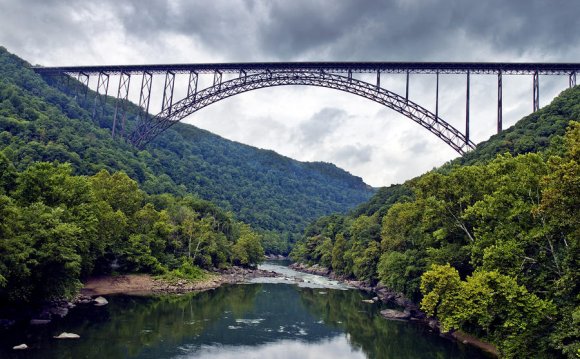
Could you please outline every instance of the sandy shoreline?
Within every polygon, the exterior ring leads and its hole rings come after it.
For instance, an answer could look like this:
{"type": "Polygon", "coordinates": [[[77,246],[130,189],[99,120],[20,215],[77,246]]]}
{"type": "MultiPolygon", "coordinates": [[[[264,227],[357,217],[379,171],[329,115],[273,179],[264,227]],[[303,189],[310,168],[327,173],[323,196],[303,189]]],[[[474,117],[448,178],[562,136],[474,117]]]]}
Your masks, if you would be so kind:
{"type": "Polygon", "coordinates": [[[168,292],[169,291],[174,292],[179,288],[183,288],[183,290],[204,290],[217,288],[221,285],[220,281],[209,279],[199,282],[191,283],[187,282],[187,284],[183,286],[174,285],[155,278],[147,274],[126,274],[128,275],[108,276],[95,277],[87,280],[79,293],[84,296],[99,296],[115,294],[147,294],[168,292]]]}
{"type": "Polygon", "coordinates": [[[217,288],[224,284],[232,284],[241,283],[253,278],[260,277],[274,277],[279,275],[277,273],[258,269],[250,269],[235,267],[217,272],[210,272],[207,278],[200,281],[196,281],[180,280],[168,281],[145,274],[129,274],[113,276],[103,276],[90,278],[86,280],[80,292],[80,296],[90,297],[115,294],[132,294],[139,295],[169,293],[180,293],[209,290],[217,288]]]}

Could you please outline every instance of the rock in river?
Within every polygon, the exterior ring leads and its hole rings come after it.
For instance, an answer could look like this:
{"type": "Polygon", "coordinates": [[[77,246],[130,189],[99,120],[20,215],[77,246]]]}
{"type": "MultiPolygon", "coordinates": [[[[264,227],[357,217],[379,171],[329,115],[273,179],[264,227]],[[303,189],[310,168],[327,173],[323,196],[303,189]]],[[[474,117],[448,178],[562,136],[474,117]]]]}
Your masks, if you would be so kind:
{"type": "Polygon", "coordinates": [[[55,336],[52,338],[59,339],[78,339],[81,337],[77,334],[73,333],[71,333],[64,332],[57,336],[55,336]]]}
{"type": "Polygon", "coordinates": [[[108,304],[108,302],[104,297],[100,296],[93,300],[94,305],[97,306],[103,306],[107,304],[108,304]]]}
{"type": "Polygon", "coordinates": [[[410,314],[405,312],[402,312],[397,310],[389,309],[385,309],[380,312],[380,314],[384,317],[388,319],[401,320],[406,320],[410,318],[410,314]]]}

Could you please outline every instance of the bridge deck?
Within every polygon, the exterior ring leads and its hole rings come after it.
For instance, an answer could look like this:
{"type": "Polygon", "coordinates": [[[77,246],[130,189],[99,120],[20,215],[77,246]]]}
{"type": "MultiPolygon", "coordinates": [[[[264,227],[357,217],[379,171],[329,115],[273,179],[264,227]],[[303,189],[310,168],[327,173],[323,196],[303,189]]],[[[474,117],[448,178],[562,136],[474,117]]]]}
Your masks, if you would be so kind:
{"type": "Polygon", "coordinates": [[[237,73],[241,71],[248,73],[257,73],[265,70],[280,71],[287,70],[296,71],[303,70],[308,71],[317,70],[334,73],[372,73],[379,72],[384,73],[439,74],[495,74],[502,73],[508,75],[527,75],[536,73],[542,75],[564,75],[580,72],[580,63],[490,63],[462,62],[254,62],[250,63],[217,63],[129,65],[78,66],[52,67],[35,66],[31,68],[35,71],[44,74],[75,73],[96,74],[103,72],[110,74],[131,73],[131,74],[147,72],[152,73],[165,73],[169,71],[175,73],[188,73],[192,71],[198,73],[213,73],[217,71],[224,73],[237,73]]]}

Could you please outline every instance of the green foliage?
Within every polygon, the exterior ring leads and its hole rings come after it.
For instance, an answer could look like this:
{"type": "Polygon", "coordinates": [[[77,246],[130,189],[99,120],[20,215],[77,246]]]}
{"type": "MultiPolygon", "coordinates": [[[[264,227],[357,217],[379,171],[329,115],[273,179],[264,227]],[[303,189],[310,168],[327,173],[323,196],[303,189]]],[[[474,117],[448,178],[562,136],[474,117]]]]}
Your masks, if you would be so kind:
{"type": "Polygon", "coordinates": [[[295,259],[313,264],[326,262],[327,238],[334,242],[331,261],[332,270],[340,274],[371,282],[379,281],[389,288],[420,302],[428,313],[438,317],[446,328],[458,328],[491,341],[499,347],[504,357],[576,357],[580,341],[576,315],[580,302],[580,204],[580,124],[569,119],[580,119],[580,87],[565,91],[550,105],[520,121],[514,128],[494,137],[462,158],[401,185],[382,189],[368,202],[346,216],[335,215],[323,217],[308,226],[302,239],[296,243],[293,252],[295,259]]]}
{"type": "Polygon", "coordinates": [[[419,277],[424,270],[423,261],[417,250],[408,250],[404,252],[392,251],[388,251],[382,254],[378,267],[378,277],[383,284],[392,290],[402,293],[409,298],[415,300],[419,298],[419,286],[420,282],[419,277]]]}
{"type": "MultiPolygon", "coordinates": [[[[182,197],[188,193],[213,202],[266,235],[264,244],[268,252],[287,255],[291,245],[301,233],[309,221],[332,212],[345,212],[369,198],[374,191],[360,179],[328,163],[302,163],[279,155],[271,151],[260,150],[227,140],[189,125],[177,124],[163,133],[143,151],[138,151],[121,139],[112,139],[110,135],[114,110],[114,98],[106,98],[105,115],[92,121],[94,101],[83,101],[81,84],[72,80],[68,87],[52,76],[44,79],[27,68],[28,64],[0,47],[0,150],[22,171],[35,162],[53,162],[70,163],[75,174],[92,176],[106,169],[111,177],[96,178],[102,189],[97,196],[110,196],[118,200],[107,200],[113,209],[131,213],[139,208],[139,194],[134,191],[136,183],[147,194],[171,193],[182,197]],[[125,193],[138,196],[125,199],[125,193]],[[134,186],[126,193],[123,186],[134,186]]],[[[127,132],[132,130],[139,110],[134,104],[128,104],[127,132]]],[[[0,178],[0,188],[10,185],[10,172],[3,172],[0,178]]],[[[96,93],[89,91],[87,97],[92,99],[96,93]]],[[[3,161],[0,157],[0,170],[3,161]]]]}
{"type": "Polygon", "coordinates": [[[84,187],[82,179],[75,180],[68,173],[68,166],[61,165],[39,164],[17,178],[19,185],[15,191],[18,201],[5,196],[1,200],[0,210],[3,224],[0,235],[0,267],[3,271],[3,290],[0,290],[0,297],[5,297],[11,300],[39,298],[54,298],[69,297],[75,294],[80,285],[79,279],[83,265],[83,260],[88,259],[90,243],[95,238],[91,235],[94,223],[89,216],[77,215],[90,199],[91,195],[84,195],[77,198],[71,198],[68,193],[74,193],[78,187],[84,187]],[[62,181],[56,189],[47,187],[47,194],[43,195],[38,192],[24,190],[29,184],[33,188],[37,188],[31,178],[36,178],[37,171],[43,173],[49,181],[56,176],[62,181]],[[43,199],[48,199],[52,206],[43,203],[43,199]]]}
{"type": "Polygon", "coordinates": [[[95,195],[99,200],[106,202],[110,205],[113,211],[120,211],[129,215],[133,214],[140,208],[144,198],[144,192],[140,190],[137,182],[133,180],[123,172],[118,172],[111,174],[106,170],[103,169],[90,178],[92,188],[95,195]]]}
{"type": "Polygon", "coordinates": [[[190,260],[184,258],[181,263],[180,267],[167,272],[159,277],[171,283],[176,282],[180,280],[185,280],[195,282],[201,281],[207,279],[209,275],[205,271],[198,267],[193,265],[190,260]]]}
{"type": "Polygon", "coordinates": [[[246,266],[255,266],[263,261],[264,255],[264,251],[260,243],[260,236],[252,230],[249,226],[242,224],[239,229],[240,234],[237,241],[232,248],[233,256],[233,263],[237,265],[246,266]]]}
{"type": "Polygon", "coordinates": [[[550,301],[543,300],[534,294],[530,293],[513,278],[494,271],[477,271],[465,281],[461,281],[457,271],[449,265],[443,266],[436,265],[422,275],[421,290],[425,294],[420,306],[430,315],[440,318],[443,330],[460,329],[477,333],[497,344],[504,358],[528,357],[533,356],[540,357],[547,356],[544,339],[544,331],[549,328],[556,308],[550,301]]]}
{"type": "MultiPolygon", "coordinates": [[[[576,87],[564,91],[547,106],[523,118],[513,126],[493,136],[488,140],[478,144],[477,149],[453,161],[451,165],[457,164],[468,165],[481,164],[491,161],[498,155],[508,152],[513,155],[523,154],[533,152],[559,152],[561,145],[561,138],[565,133],[570,120],[580,120],[580,90],[576,87]]],[[[441,170],[446,170],[445,165],[441,170]]]]}
{"type": "Polygon", "coordinates": [[[14,166],[10,160],[0,151],[0,195],[11,191],[15,187],[16,170],[14,166]]]}
{"type": "Polygon", "coordinates": [[[368,201],[361,204],[349,213],[350,216],[355,217],[363,215],[371,216],[377,213],[379,217],[383,217],[392,205],[404,201],[408,198],[412,197],[412,191],[406,184],[396,184],[388,187],[379,188],[377,191],[368,201]]]}
{"type": "Polygon", "coordinates": [[[344,234],[340,233],[336,237],[332,250],[331,265],[330,267],[339,275],[343,275],[347,274],[346,271],[347,265],[344,258],[345,254],[348,249],[346,240],[345,239],[344,234]]]}
{"type": "Polygon", "coordinates": [[[235,222],[230,216],[209,203],[192,197],[179,198],[169,194],[152,198],[147,197],[137,184],[124,173],[111,174],[104,170],[91,177],[72,175],[72,167],[66,164],[38,162],[18,173],[14,172],[14,186],[12,191],[0,196],[0,301],[35,301],[73,296],[80,287],[80,279],[91,274],[109,273],[113,270],[124,272],[142,272],[194,279],[200,278],[199,266],[207,269],[235,264],[254,266],[261,261],[264,255],[259,236],[247,225],[235,222]]]}
{"type": "MultiPolygon", "coordinates": [[[[444,316],[450,316],[458,310],[455,300],[459,297],[459,293],[461,289],[461,282],[458,271],[448,264],[444,265],[432,265],[430,270],[422,274],[420,287],[421,291],[424,295],[421,301],[421,307],[429,316],[436,316],[440,318],[444,316]]],[[[445,329],[449,330],[450,326],[442,322],[445,329]]]]}

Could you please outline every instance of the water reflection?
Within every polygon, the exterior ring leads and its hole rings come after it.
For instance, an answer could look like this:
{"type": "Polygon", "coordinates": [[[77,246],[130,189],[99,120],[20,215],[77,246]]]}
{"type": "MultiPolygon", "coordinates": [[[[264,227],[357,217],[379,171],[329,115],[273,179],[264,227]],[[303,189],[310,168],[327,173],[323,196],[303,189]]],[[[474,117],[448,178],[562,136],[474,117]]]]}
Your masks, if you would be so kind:
{"type": "Polygon", "coordinates": [[[208,347],[201,350],[175,357],[180,359],[191,358],[199,358],[203,359],[208,358],[216,359],[265,358],[288,359],[296,358],[313,359],[329,358],[336,359],[348,359],[367,358],[360,350],[352,348],[344,336],[338,336],[331,339],[326,339],[315,343],[311,343],[299,341],[283,340],[256,347],[249,346],[231,347],[208,347]]]}
{"type": "Polygon", "coordinates": [[[117,296],[109,297],[109,306],[74,309],[62,322],[39,328],[28,328],[1,334],[0,339],[0,358],[8,358],[251,358],[482,358],[480,353],[427,333],[423,327],[411,323],[386,321],[378,316],[379,305],[362,303],[364,295],[358,291],[314,288],[301,288],[296,286],[266,283],[229,286],[206,292],[176,296],[144,297],[117,296]],[[57,341],[51,337],[63,331],[78,333],[82,338],[76,341],[57,341]],[[10,350],[11,346],[25,342],[32,348],[24,353],[10,350]]]}

